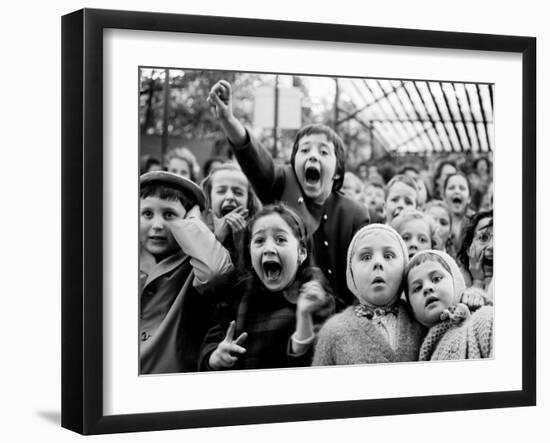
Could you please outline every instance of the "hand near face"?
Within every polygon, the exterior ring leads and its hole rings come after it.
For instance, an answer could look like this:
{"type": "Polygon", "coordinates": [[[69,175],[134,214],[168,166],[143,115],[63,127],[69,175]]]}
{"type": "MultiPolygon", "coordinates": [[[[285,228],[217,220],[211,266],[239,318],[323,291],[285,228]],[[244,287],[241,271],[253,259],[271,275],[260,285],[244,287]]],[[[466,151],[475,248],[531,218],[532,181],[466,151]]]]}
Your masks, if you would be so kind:
{"type": "Polygon", "coordinates": [[[216,217],[212,212],[212,214],[214,225],[214,233],[217,239],[222,243],[230,233],[235,237],[243,234],[247,224],[248,210],[242,207],[238,207],[221,218],[216,217]]]}
{"type": "Polygon", "coordinates": [[[321,284],[317,281],[313,280],[303,284],[300,289],[297,304],[297,312],[303,314],[313,314],[322,308],[326,302],[326,293],[321,284]]]}
{"type": "Polygon", "coordinates": [[[192,218],[196,218],[201,219],[201,211],[199,206],[197,205],[195,205],[188,211],[185,217],[187,219],[192,218]]]}
{"type": "Polygon", "coordinates": [[[207,101],[214,111],[217,119],[228,120],[232,117],[232,89],[230,83],[224,80],[220,80],[212,87],[208,96],[207,101]]]}
{"type": "Polygon", "coordinates": [[[485,305],[485,293],[481,289],[474,287],[470,287],[465,290],[461,298],[461,302],[466,305],[467,305],[470,311],[474,311],[485,305]]]}
{"type": "Polygon", "coordinates": [[[229,326],[223,341],[219,343],[215,351],[211,355],[209,361],[210,367],[215,370],[221,369],[225,369],[233,367],[237,361],[239,356],[246,353],[246,349],[241,346],[246,339],[248,334],[244,331],[237,339],[233,339],[235,331],[235,321],[232,321],[229,326]]]}
{"type": "Polygon", "coordinates": [[[482,264],[485,252],[485,248],[477,246],[474,244],[472,244],[469,249],[468,253],[469,259],[469,270],[474,282],[482,282],[484,278],[484,273],[482,264]]]}

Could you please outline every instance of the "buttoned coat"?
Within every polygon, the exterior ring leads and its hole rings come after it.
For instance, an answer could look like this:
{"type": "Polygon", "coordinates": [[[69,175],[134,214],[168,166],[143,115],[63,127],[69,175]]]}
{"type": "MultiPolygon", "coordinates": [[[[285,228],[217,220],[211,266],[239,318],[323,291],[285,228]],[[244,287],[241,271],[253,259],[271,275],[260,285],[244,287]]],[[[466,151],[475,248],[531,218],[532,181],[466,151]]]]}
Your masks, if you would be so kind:
{"type": "Polygon", "coordinates": [[[316,204],[305,196],[291,165],[275,163],[269,152],[248,132],[248,140],[244,145],[232,147],[237,159],[261,202],[265,204],[280,202],[284,202],[298,213],[304,222],[309,233],[313,264],[321,269],[334,289],[338,312],[356,301],[346,284],[346,256],[348,246],[355,232],[369,221],[368,211],[366,207],[346,197],[341,193],[333,191],[323,205],[316,204]]]}

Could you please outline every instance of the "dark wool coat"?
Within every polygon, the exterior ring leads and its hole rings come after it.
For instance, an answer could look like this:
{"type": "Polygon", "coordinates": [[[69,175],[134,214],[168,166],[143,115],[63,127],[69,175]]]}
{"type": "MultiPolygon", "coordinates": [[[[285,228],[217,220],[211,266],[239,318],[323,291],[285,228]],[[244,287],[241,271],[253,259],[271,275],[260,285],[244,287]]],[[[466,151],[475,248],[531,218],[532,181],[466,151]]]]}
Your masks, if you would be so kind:
{"type": "MultiPolygon", "coordinates": [[[[243,332],[249,334],[242,345],[247,351],[231,369],[256,369],[310,366],[313,349],[303,354],[296,355],[291,352],[290,339],[296,328],[296,302],[301,282],[295,282],[288,291],[287,296],[282,292],[271,292],[264,287],[255,275],[243,275],[235,272],[230,276],[221,278],[215,283],[214,298],[218,301],[215,316],[216,325],[209,330],[200,351],[199,370],[211,370],[209,363],[210,356],[217,346],[225,337],[230,322],[235,320],[234,340],[243,332]]],[[[314,317],[314,323],[319,326],[333,310],[328,310],[319,318],[314,317]]],[[[330,305],[335,306],[333,301],[330,305]]]]}
{"type": "Polygon", "coordinates": [[[336,297],[337,311],[355,303],[355,298],[346,286],[346,256],[348,246],[355,232],[362,226],[369,223],[368,208],[352,200],[337,192],[332,192],[324,205],[318,205],[308,199],[303,192],[291,165],[276,164],[267,150],[253,137],[249,134],[248,142],[244,146],[234,147],[235,156],[252,185],[261,202],[265,204],[283,202],[296,211],[302,218],[310,235],[310,242],[313,264],[322,270],[329,281],[336,297]]]}

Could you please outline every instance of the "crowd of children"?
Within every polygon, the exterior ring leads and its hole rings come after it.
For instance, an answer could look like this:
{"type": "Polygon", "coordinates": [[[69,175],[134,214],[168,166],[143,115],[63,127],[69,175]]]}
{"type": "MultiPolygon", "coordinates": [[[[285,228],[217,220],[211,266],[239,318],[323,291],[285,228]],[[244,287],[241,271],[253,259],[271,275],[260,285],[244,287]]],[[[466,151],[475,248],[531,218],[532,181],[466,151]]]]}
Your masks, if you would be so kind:
{"type": "Polygon", "coordinates": [[[345,145],[335,130],[320,124],[308,125],[297,131],[289,163],[278,163],[232,112],[232,87],[227,81],[213,84],[208,100],[231,147],[234,159],[212,158],[204,168],[202,182],[198,166],[183,147],[169,154],[164,165],[144,157],[140,180],[140,374],[237,369],[254,369],[320,365],[339,365],[443,359],[487,358],[493,356],[493,228],[491,163],[482,157],[470,165],[441,161],[434,172],[410,164],[390,176],[372,163],[358,165],[357,174],[345,170],[345,145]]]}

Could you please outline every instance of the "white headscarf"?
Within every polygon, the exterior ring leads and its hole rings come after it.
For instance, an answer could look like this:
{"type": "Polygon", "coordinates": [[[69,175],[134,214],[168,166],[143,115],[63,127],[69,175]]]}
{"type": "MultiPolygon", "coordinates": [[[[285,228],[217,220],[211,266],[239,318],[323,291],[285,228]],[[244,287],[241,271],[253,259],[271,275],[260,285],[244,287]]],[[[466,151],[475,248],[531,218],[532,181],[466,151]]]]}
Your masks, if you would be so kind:
{"type": "Polygon", "coordinates": [[[437,250],[424,250],[415,254],[408,265],[407,272],[421,261],[423,256],[427,254],[432,254],[437,256],[443,260],[447,265],[451,275],[453,283],[454,291],[453,306],[459,303],[466,288],[464,277],[456,262],[450,255],[445,252],[437,250]]]}
{"type": "Polygon", "coordinates": [[[400,250],[404,261],[402,282],[400,286],[400,289],[396,295],[396,299],[400,296],[402,287],[408,262],[408,252],[406,244],[398,233],[391,227],[387,225],[374,223],[375,224],[370,224],[360,229],[353,237],[348,248],[347,256],[346,279],[348,288],[358,299],[359,297],[358,291],[351,268],[351,262],[355,251],[359,243],[366,235],[374,233],[378,231],[383,231],[389,233],[394,239],[400,250]]]}

